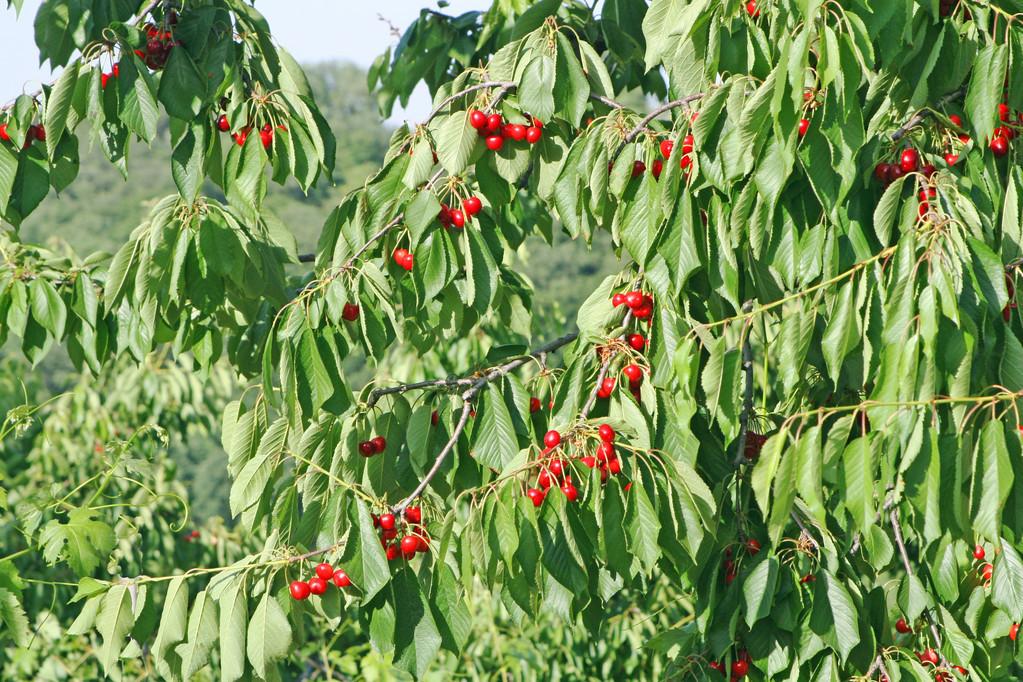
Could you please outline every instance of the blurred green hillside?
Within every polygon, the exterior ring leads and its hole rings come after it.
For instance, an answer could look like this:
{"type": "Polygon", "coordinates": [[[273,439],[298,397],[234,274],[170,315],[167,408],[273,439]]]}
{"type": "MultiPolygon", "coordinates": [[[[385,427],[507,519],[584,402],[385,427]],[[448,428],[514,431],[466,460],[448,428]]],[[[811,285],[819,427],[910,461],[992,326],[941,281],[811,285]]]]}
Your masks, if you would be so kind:
{"type": "MultiPolygon", "coordinates": [[[[21,240],[55,247],[64,242],[80,255],[100,250],[114,253],[159,198],[175,192],[171,177],[166,127],[151,149],[135,144],[129,157],[130,181],[126,182],[89,139],[81,140],[81,170],[78,179],[58,197],[51,194],[20,228],[21,240]]],[[[306,195],[293,183],[286,186],[269,185],[267,206],[293,230],[301,252],[313,252],[325,217],[345,193],[363,183],[381,164],[393,129],[381,121],[375,100],[367,90],[365,72],[352,64],[329,62],[305,67],[317,98],[338,142],[334,186],[323,180],[306,195]]],[[[606,241],[591,248],[555,233],[555,248],[536,248],[520,254],[519,270],[531,278],[536,288],[535,305],[545,314],[539,319],[543,328],[561,329],[560,319],[573,320],[579,305],[608,272],[614,271],[615,256],[606,241]]],[[[227,513],[223,491],[229,487],[218,433],[207,437],[193,435],[190,440],[171,443],[174,457],[181,465],[179,475],[190,492],[195,515],[200,518],[227,513]]],[[[52,396],[76,381],[69,363],[60,350],[53,352],[35,372],[52,396]]],[[[357,377],[361,359],[352,357],[350,369],[357,377]]],[[[218,196],[220,191],[212,184],[205,189],[208,195],[218,196]]],[[[2,355],[18,355],[11,346],[2,355]]]]}

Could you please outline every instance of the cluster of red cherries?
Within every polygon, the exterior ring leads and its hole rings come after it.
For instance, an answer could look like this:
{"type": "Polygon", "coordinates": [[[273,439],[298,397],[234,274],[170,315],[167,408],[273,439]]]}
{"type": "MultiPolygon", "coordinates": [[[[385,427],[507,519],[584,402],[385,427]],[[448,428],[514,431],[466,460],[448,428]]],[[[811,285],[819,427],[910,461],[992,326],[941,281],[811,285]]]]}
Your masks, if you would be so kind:
{"type": "Polygon", "coordinates": [[[414,264],[414,257],[412,252],[405,248],[399,247],[394,250],[392,254],[392,258],[397,265],[407,271],[411,271],[414,264]]]}
{"type": "MultiPolygon", "coordinates": [[[[271,123],[266,123],[260,128],[259,133],[262,146],[267,150],[271,148],[273,141],[275,128],[271,123]]],[[[238,146],[243,146],[247,140],[248,136],[253,131],[253,126],[249,125],[244,127],[232,135],[233,139],[238,146]]],[[[230,132],[231,126],[226,114],[221,114],[216,120],[215,124],[218,130],[222,132],[230,132]]],[[[282,125],[278,125],[277,130],[287,131],[286,127],[282,125]]]]}
{"type": "Polygon", "coordinates": [[[379,530],[381,543],[385,550],[387,561],[393,561],[399,558],[410,559],[418,553],[424,553],[429,551],[430,537],[422,523],[422,513],[420,507],[409,507],[404,511],[403,520],[403,536],[398,541],[398,520],[393,513],[386,513],[372,516],[374,527],[379,530]]]}
{"type": "MultiPolygon", "coordinates": [[[[568,471],[572,467],[558,454],[552,454],[562,443],[561,434],[555,430],[550,430],[543,436],[544,447],[536,464],[538,471],[535,487],[527,488],[526,495],[536,507],[540,507],[552,487],[558,487],[569,502],[575,502],[578,498],[578,492],[568,471]]],[[[594,455],[584,455],[579,457],[579,461],[589,469],[597,468],[601,472],[601,483],[606,483],[609,477],[621,474],[622,466],[614,444],[616,433],[609,424],[601,424],[598,428],[599,441],[594,455]]],[[[627,490],[632,486],[629,482],[623,489],[627,490]]]]}
{"type": "Polygon", "coordinates": [[[386,448],[386,439],[382,436],[377,436],[369,440],[360,442],[358,446],[359,453],[364,457],[371,457],[377,454],[382,454],[386,448]]]}
{"type": "MultiPolygon", "coordinates": [[[[180,42],[175,40],[171,31],[164,30],[148,22],[144,27],[147,36],[147,40],[144,49],[137,49],[133,51],[145,64],[151,70],[160,70],[165,66],[173,48],[180,45],[180,42]]],[[[172,26],[177,23],[177,14],[172,12],[167,15],[167,25],[172,26]]]]}
{"type": "Polygon", "coordinates": [[[438,220],[444,227],[461,229],[470,218],[478,213],[482,208],[482,202],[477,196],[469,196],[461,202],[462,209],[452,208],[445,204],[442,204],[438,216],[438,220]]]}
{"type": "MultiPolygon", "coordinates": [[[[28,148],[35,139],[43,142],[46,140],[46,132],[45,127],[41,124],[34,124],[29,127],[26,133],[23,149],[28,148]]],[[[0,141],[7,142],[11,141],[7,123],[0,123],[0,141]]]]}
{"type": "Polygon", "coordinates": [[[117,78],[119,75],[119,63],[114,63],[112,66],[111,72],[105,72],[101,73],[100,77],[101,81],[101,88],[104,89],[107,87],[108,83],[111,78],[117,78]]]}
{"type": "MultiPolygon", "coordinates": [[[[738,566],[733,556],[733,550],[729,546],[724,552],[725,559],[722,566],[724,580],[726,584],[731,584],[737,576],[738,570],[738,566]]],[[[742,545],[750,556],[756,555],[761,549],[761,544],[756,538],[748,538],[742,545]]]]}
{"type": "Polygon", "coordinates": [[[525,141],[531,145],[539,141],[542,136],[543,123],[533,116],[531,124],[506,123],[500,114],[494,113],[488,115],[478,109],[474,109],[469,112],[469,120],[470,126],[478,131],[479,136],[485,138],[485,144],[488,149],[495,152],[501,149],[506,139],[510,139],[514,141],[525,141]]]}
{"type": "Polygon", "coordinates": [[[344,570],[336,570],[328,563],[320,563],[315,568],[315,576],[306,581],[295,580],[290,583],[289,588],[292,598],[299,601],[307,599],[310,595],[321,595],[326,592],[330,581],[338,588],[344,588],[351,585],[351,579],[344,570]]]}

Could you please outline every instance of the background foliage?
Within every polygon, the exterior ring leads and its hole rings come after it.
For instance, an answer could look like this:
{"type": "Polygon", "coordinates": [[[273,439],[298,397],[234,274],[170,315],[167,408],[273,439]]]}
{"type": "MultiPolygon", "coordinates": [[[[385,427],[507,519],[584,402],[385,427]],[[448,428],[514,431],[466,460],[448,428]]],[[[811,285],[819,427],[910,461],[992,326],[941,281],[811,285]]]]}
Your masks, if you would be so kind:
{"type": "Polygon", "coordinates": [[[661,679],[666,678],[836,679],[1016,679],[1023,592],[1018,482],[1023,348],[1013,295],[1023,238],[1018,132],[1023,131],[1023,6],[1017,1],[728,0],[497,1],[488,12],[453,16],[427,9],[366,75],[382,114],[423,81],[436,102],[427,120],[382,132],[349,67],[299,68],[254,8],[238,0],[135,3],[45,1],[35,22],[41,57],[64,69],[55,83],[2,109],[0,341],[5,341],[2,527],[8,554],[0,560],[0,663],[9,677],[257,678],[370,676],[661,679]],[[288,591],[323,559],[346,571],[353,585],[296,601],[288,591]],[[179,462],[204,502],[202,529],[189,525],[179,462]],[[193,440],[218,431],[224,449],[194,468],[193,440]],[[25,364],[55,363],[60,348],[70,368],[45,384],[25,364]],[[505,125],[478,134],[473,112],[502,115],[505,125]],[[78,228],[57,242],[48,226],[62,221],[78,228]],[[387,512],[397,515],[398,538],[379,529],[387,512]],[[402,535],[424,550],[400,555],[402,535]],[[110,168],[128,180],[112,190],[110,168]]]}

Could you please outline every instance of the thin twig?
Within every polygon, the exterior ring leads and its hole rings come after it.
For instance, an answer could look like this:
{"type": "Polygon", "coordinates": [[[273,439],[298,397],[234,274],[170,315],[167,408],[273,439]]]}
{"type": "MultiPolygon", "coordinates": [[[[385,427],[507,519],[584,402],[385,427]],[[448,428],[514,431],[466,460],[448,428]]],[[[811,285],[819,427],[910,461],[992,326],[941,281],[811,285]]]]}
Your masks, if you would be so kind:
{"type": "MultiPolygon", "coordinates": [[[[744,375],[744,389],[742,406],[739,417],[740,427],[740,433],[738,445],[738,451],[732,464],[737,469],[745,460],[745,447],[751,414],[753,409],[754,373],[753,357],[751,341],[751,325],[747,323],[744,327],[742,334],[743,339],[741,348],[742,362],[741,368],[744,375]]],[[[749,299],[742,306],[742,313],[749,314],[753,309],[753,300],[749,299]]]]}
{"type": "Polygon", "coordinates": [[[409,391],[415,390],[432,389],[443,389],[466,385],[471,385],[475,380],[470,377],[461,377],[452,379],[434,379],[402,384],[390,387],[374,389],[367,400],[366,407],[371,409],[384,396],[394,394],[403,394],[409,391]]]}
{"type": "Polygon", "coordinates": [[[424,121],[419,125],[426,125],[431,121],[445,108],[457,99],[475,91],[492,87],[500,87],[504,93],[512,88],[516,87],[516,83],[505,81],[487,81],[466,88],[449,96],[436,105],[424,121]]]}
{"type": "Polygon", "coordinates": [[[460,418],[446,444],[438,454],[431,468],[412,492],[400,502],[392,508],[395,515],[400,515],[416,499],[420,496],[440,469],[449,454],[456,444],[466,425],[472,408],[472,401],[487,384],[532,361],[541,355],[549,353],[575,340],[578,336],[578,332],[573,332],[548,343],[529,353],[490,370],[477,379],[472,384],[462,395],[463,406],[460,418]]]}
{"type": "MultiPolygon", "coordinates": [[[[893,509],[890,513],[889,517],[891,521],[897,546],[907,575],[913,576],[912,567],[904,540],[898,513],[898,509],[893,509]]],[[[934,641],[934,648],[939,654],[941,661],[943,667],[948,667],[948,663],[941,651],[941,637],[932,613],[929,608],[925,607],[923,612],[928,622],[934,641]]]]}
{"type": "MultiPolygon", "coordinates": [[[[903,138],[912,128],[918,125],[933,114],[933,109],[928,108],[920,111],[909,119],[905,124],[893,132],[890,136],[893,142],[897,142],[903,138]]],[[[961,88],[938,100],[934,107],[940,107],[955,99],[959,98],[966,90],[961,88]]]]}
{"type": "Polygon", "coordinates": [[[612,163],[617,159],[623,149],[629,144],[634,141],[637,136],[641,134],[649,123],[662,114],[672,109],[683,106],[703,97],[704,93],[698,93],[679,99],[668,102],[656,108],[646,115],[625,137],[610,159],[612,163]]]}

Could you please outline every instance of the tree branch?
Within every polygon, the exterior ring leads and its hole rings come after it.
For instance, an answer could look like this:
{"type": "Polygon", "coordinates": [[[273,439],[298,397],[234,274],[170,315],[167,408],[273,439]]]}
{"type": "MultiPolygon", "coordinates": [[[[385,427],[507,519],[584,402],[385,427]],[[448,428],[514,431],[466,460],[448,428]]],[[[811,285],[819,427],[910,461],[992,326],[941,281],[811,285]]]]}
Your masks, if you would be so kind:
{"type": "Polygon", "coordinates": [[[499,378],[537,358],[560,348],[578,338],[578,332],[573,332],[548,343],[527,354],[487,371],[472,384],[462,395],[463,406],[461,415],[449,439],[437,456],[431,468],[412,492],[391,509],[397,515],[401,515],[409,505],[422,494],[432,479],[438,472],[464,430],[472,408],[472,401],[485,386],[492,381],[499,378]]]}
{"type": "Polygon", "coordinates": [[[694,101],[703,97],[704,93],[699,93],[679,99],[671,101],[659,106],[646,115],[626,136],[611,158],[612,164],[617,158],[623,149],[635,139],[646,127],[650,122],[662,114],[674,108],[684,106],[694,101]]]}
{"type": "MultiPolygon", "coordinates": [[[[889,517],[891,521],[897,546],[907,575],[913,575],[912,567],[904,540],[898,513],[898,509],[893,509],[890,513],[889,517]]],[[[934,640],[934,647],[941,658],[942,667],[948,667],[948,663],[941,651],[941,637],[932,613],[929,608],[924,607],[923,612],[928,622],[931,633],[934,640]]]]}
{"type": "MultiPolygon", "coordinates": [[[[912,117],[902,126],[893,132],[890,137],[893,142],[897,142],[903,138],[912,128],[918,125],[933,114],[933,109],[928,108],[920,111],[912,117]]],[[[958,98],[964,94],[965,88],[961,88],[939,99],[935,106],[940,107],[953,100],[958,98]]]]}
{"type": "MultiPolygon", "coordinates": [[[[507,81],[487,81],[466,88],[449,96],[436,105],[424,121],[419,125],[426,125],[431,121],[445,108],[453,102],[469,93],[492,87],[497,87],[501,88],[501,92],[505,93],[512,88],[516,87],[516,83],[507,81]]],[[[500,92],[497,101],[504,96],[500,92]]]]}

